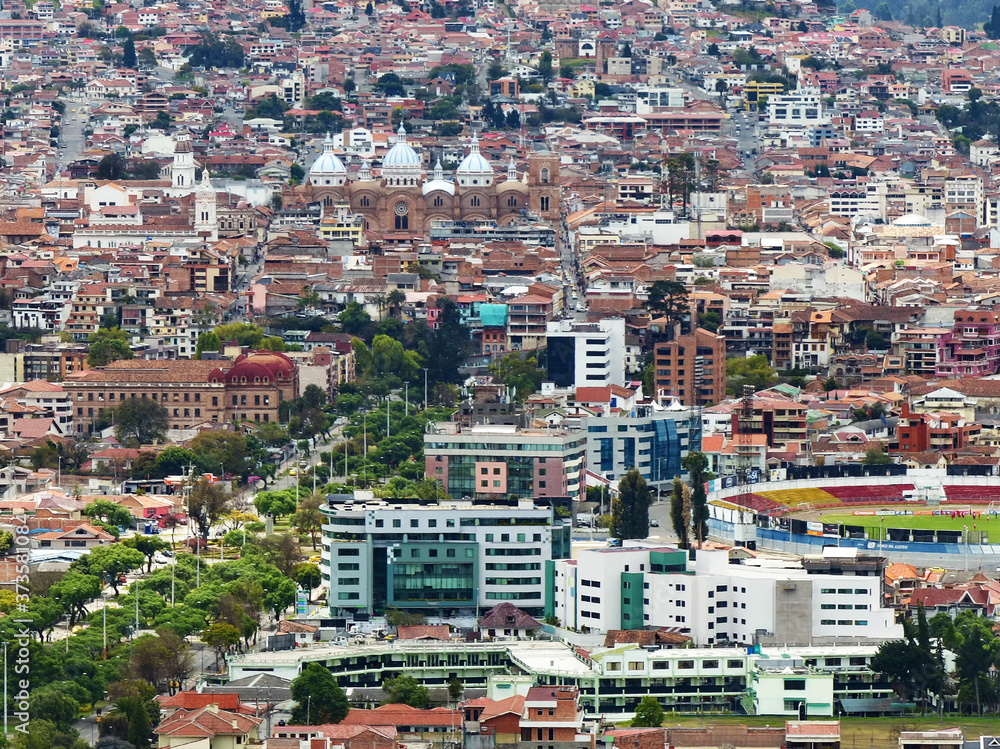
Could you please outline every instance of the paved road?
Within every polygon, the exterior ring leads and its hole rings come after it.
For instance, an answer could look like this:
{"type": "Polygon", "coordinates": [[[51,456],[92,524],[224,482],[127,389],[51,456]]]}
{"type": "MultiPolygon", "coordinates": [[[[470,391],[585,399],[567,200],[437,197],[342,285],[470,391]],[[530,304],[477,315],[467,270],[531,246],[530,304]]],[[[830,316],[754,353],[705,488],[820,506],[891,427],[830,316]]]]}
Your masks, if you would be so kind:
{"type": "Polygon", "coordinates": [[[86,139],[84,132],[87,126],[92,105],[74,100],[63,100],[66,108],[62,120],[62,124],[60,128],[59,149],[57,160],[57,168],[61,169],[79,158],[86,146],[86,139]]]}
{"type": "Polygon", "coordinates": [[[731,127],[733,128],[731,135],[737,138],[739,151],[744,168],[752,175],[755,171],[756,156],[751,151],[760,149],[760,140],[759,135],[760,127],[757,114],[737,112],[733,114],[731,127]],[[738,126],[740,131],[735,131],[738,126]]]}

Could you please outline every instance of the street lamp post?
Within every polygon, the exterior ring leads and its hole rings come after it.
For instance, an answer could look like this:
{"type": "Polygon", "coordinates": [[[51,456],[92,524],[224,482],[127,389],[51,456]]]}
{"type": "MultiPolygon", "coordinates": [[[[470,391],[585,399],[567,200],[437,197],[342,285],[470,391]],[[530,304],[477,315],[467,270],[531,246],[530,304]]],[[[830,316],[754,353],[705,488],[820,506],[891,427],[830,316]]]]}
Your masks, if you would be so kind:
{"type": "Polygon", "coordinates": [[[424,409],[426,410],[428,407],[428,368],[424,367],[423,369],[424,377],[424,409]]]}

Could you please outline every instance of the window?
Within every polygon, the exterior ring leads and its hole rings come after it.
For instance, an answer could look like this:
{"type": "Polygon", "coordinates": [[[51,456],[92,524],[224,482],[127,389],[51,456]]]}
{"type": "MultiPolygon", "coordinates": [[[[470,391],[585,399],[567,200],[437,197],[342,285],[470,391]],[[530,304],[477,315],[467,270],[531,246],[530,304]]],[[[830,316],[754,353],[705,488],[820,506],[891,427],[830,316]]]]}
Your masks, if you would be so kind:
{"type": "Polygon", "coordinates": [[[744,667],[744,663],[740,660],[736,659],[728,659],[727,662],[727,668],[734,669],[740,669],[744,667]]]}
{"type": "Polygon", "coordinates": [[[392,527],[395,528],[401,528],[401,519],[393,519],[392,523],[392,527]]]}
{"type": "Polygon", "coordinates": [[[338,571],[359,571],[360,567],[359,563],[338,563],[338,571]]]}
{"type": "Polygon", "coordinates": [[[359,585],[359,578],[355,577],[349,578],[338,578],[338,585],[359,585]]]}
{"type": "Polygon", "coordinates": [[[719,668],[719,660],[706,660],[702,662],[702,667],[705,669],[714,669],[719,668]]]}
{"type": "Polygon", "coordinates": [[[413,528],[417,528],[419,527],[419,523],[418,519],[411,519],[410,522],[410,527],[413,528]]]}
{"type": "Polygon", "coordinates": [[[639,670],[643,670],[644,666],[643,661],[633,661],[628,663],[628,669],[634,671],[639,670]]]}
{"type": "Polygon", "coordinates": [[[622,666],[621,662],[609,662],[605,664],[608,671],[620,671],[622,666]]]}
{"type": "Polygon", "coordinates": [[[784,679],[784,691],[805,691],[806,687],[806,683],[805,679],[784,679]]]}
{"type": "Polygon", "coordinates": [[[477,196],[473,196],[470,201],[470,207],[477,208],[481,206],[481,199],[477,196]]]}
{"type": "Polygon", "coordinates": [[[540,211],[546,211],[550,210],[550,198],[547,196],[542,196],[540,199],[540,211]]]}
{"type": "Polygon", "coordinates": [[[692,660],[679,660],[677,663],[677,670],[692,670],[695,666],[695,662],[692,660]]]}

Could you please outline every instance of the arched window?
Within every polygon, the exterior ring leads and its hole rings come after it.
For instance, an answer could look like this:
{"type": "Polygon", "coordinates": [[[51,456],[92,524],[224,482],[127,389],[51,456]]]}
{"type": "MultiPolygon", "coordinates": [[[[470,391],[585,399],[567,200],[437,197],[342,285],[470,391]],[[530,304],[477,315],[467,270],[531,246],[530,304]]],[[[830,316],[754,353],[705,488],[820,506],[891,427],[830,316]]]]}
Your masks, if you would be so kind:
{"type": "Polygon", "coordinates": [[[408,215],[397,215],[395,218],[395,230],[408,230],[408,215]]]}
{"type": "Polygon", "coordinates": [[[442,207],[443,205],[443,200],[441,196],[437,196],[434,198],[433,205],[435,207],[442,207]]]}
{"type": "Polygon", "coordinates": [[[472,197],[470,201],[470,206],[474,208],[476,208],[480,207],[481,203],[480,198],[478,197],[472,197]]]}
{"type": "Polygon", "coordinates": [[[549,183],[549,168],[541,168],[540,178],[542,183],[549,183]]]}
{"type": "Polygon", "coordinates": [[[363,207],[370,207],[370,201],[368,196],[362,196],[360,200],[360,206],[363,207]]]}
{"type": "Polygon", "coordinates": [[[508,207],[516,208],[517,206],[517,200],[516,196],[511,196],[510,198],[509,196],[507,203],[508,207]]]}
{"type": "Polygon", "coordinates": [[[333,205],[333,201],[332,197],[328,196],[326,197],[325,197],[323,202],[324,206],[328,207],[332,207],[333,205]]]}

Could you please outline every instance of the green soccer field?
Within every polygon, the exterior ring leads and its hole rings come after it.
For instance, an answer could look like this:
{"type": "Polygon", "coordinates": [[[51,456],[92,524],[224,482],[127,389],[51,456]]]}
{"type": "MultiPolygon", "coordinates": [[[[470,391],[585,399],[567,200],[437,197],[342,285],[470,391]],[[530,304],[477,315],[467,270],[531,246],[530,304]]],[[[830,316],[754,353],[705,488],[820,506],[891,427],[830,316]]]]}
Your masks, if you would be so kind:
{"type": "Polygon", "coordinates": [[[881,532],[879,528],[898,528],[928,530],[940,530],[963,531],[965,526],[972,530],[988,531],[990,543],[1000,543],[1000,515],[981,515],[977,518],[969,517],[960,517],[952,518],[948,515],[933,516],[929,515],[867,516],[858,516],[840,513],[823,514],[820,518],[823,523],[862,526],[868,529],[871,538],[877,538],[881,532]]]}

